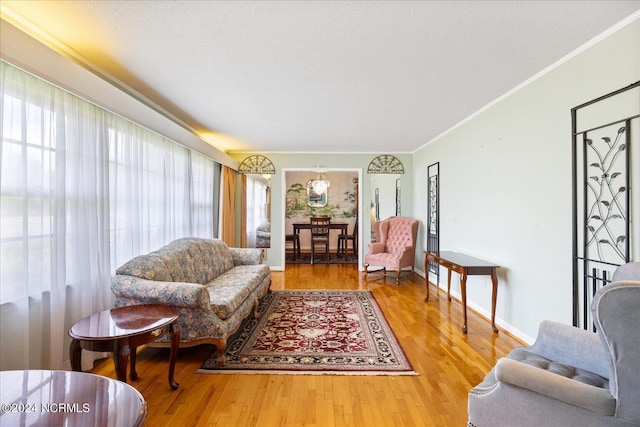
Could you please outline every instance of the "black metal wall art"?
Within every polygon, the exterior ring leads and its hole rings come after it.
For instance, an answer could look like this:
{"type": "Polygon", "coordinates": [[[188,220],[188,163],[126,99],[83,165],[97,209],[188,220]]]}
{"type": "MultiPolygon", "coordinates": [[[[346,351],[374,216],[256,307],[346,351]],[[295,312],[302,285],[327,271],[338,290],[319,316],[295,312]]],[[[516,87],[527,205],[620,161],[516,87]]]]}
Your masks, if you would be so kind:
{"type": "Polygon", "coordinates": [[[402,162],[396,157],[392,155],[379,155],[373,159],[370,163],[368,167],[367,174],[404,174],[404,168],[402,162]]]}
{"type": "Polygon", "coordinates": [[[274,166],[270,159],[262,155],[252,155],[244,159],[239,166],[238,173],[243,174],[267,174],[272,175],[276,173],[275,167],[274,166]]]}
{"type": "Polygon", "coordinates": [[[573,325],[588,329],[593,329],[589,306],[596,290],[610,282],[612,273],[617,266],[631,261],[633,240],[631,229],[632,205],[640,194],[639,188],[633,186],[639,181],[632,182],[631,165],[638,165],[640,114],[640,81],[629,86],[593,100],[572,109],[573,159],[573,283],[573,325]],[[620,115],[612,117],[610,112],[620,110],[620,115]],[[630,102],[635,96],[636,102],[630,102]]]}
{"type": "MultiPolygon", "coordinates": [[[[428,187],[427,210],[427,251],[432,252],[439,251],[439,232],[440,228],[439,221],[439,197],[440,193],[439,172],[439,162],[428,166],[428,187]]],[[[434,262],[429,262],[426,274],[428,280],[428,275],[432,274],[436,276],[435,284],[439,284],[439,265],[434,262]]]]}

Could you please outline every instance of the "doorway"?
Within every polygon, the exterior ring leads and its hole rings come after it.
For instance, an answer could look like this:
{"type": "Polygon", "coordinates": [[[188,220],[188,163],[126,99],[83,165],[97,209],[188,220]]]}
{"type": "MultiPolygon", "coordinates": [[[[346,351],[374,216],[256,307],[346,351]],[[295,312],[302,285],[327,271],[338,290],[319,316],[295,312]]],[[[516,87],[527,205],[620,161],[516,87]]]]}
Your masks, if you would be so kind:
{"type": "MultiPolygon", "coordinates": [[[[311,249],[311,241],[309,225],[311,216],[330,216],[332,225],[329,238],[330,263],[345,263],[361,265],[362,227],[358,226],[354,241],[357,253],[353,253],[352,242],[345,241],[348,251],[338,253],[338,236],[342,233],[353,235],[356,224],[362,224],[362,208],[361,191],[362,169],[322,168],[308,168],[306,169],[283,169],[282,179],[283,197],[283,221],[282,252],[283,265],[310,263],[311,249]],[[317,202],[317,194],[308,191],[308,184],[319,181],[326,185],[326,192],[322,203],[317,202]],[[294,251],[294,244],[299,245],[294,251]]],[[[324,262],[324,256],[320,255],[320,262],[324,262]]]]}

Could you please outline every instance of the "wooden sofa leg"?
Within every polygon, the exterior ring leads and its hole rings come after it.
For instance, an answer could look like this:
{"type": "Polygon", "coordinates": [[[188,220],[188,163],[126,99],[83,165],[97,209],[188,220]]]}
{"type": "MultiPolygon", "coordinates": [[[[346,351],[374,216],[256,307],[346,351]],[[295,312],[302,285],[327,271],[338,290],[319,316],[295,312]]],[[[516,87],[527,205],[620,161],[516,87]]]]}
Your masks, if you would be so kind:
{"type": "Polygon", "coordinates": [[[216,364],[219,368],[225,365],[225,360],[226,340],[220,340],[215,344],[216,346],[217,351],[216,358],[216,364]]]}
{"type": "Polygon", "coordinates": [[[259,300],[256,300],[253,307],[253,316],[256,320],[260,316],[258,311],[259,305],[259,300]]]}

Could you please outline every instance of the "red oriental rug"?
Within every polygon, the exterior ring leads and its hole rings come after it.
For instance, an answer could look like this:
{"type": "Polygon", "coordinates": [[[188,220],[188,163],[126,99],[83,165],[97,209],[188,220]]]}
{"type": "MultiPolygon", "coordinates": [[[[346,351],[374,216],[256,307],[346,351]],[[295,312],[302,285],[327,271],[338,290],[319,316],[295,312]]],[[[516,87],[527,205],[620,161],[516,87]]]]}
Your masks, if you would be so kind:
{"type": "Polygon", "coordinates": [[[354,375],[416,375],[370,291],[315,291],[271,291],[261,300],[258,311],[260,317],[247,319],[237,333],[228,340],[225,366],[220,368],[215,365],[215,351],[198,372],[203,373],[256,373],[279,374],[331,374],[354,375]]]}

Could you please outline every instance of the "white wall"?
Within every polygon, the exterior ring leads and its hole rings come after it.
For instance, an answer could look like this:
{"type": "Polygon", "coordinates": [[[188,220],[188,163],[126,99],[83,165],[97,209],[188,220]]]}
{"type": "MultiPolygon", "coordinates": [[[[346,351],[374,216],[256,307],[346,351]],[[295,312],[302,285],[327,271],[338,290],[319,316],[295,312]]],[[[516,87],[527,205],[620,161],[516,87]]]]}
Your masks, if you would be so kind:
{"type": "MultiPolygon", "coordinates": [[[[535,337],[541,320],[548,319],[570,324],[572,320],[572,235],[571,108],[640,80],[640,18],[585,50],[417,151],[414,156],[414,216],[426,222],[427,166],[440,161],[441,197],[440,220],[440,249],[458,251],[500,264],[497,311],[498,323],[527,341],[535,337]]],[[[469,304],[488,317],[491,305],[491,287],[489,278],[475,276],[468,279],[467,292],[469,304]]],[[[451,288],[459,293],[459,281],[455,273],[451,288]]],[[[446,270],[441,270],[440,285],[446,286],[446,270]]],[[[426,248],[423,229],[420,235],[421,250],[426,248]]]]}

